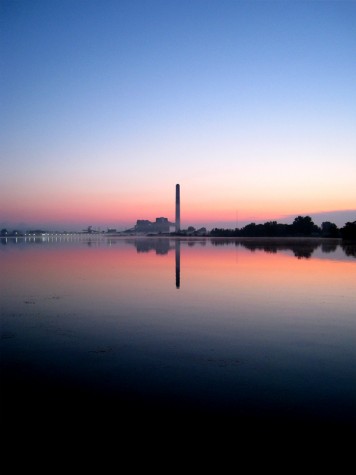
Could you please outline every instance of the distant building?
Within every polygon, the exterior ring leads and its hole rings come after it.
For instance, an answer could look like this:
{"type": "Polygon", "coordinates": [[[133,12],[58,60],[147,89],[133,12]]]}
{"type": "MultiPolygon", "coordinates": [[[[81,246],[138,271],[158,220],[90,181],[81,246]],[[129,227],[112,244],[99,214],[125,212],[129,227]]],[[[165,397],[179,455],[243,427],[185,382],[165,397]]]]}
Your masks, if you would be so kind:
{"type": "Polygon", "coordinates": [[[167,218],[163,217],[158,217],[160,218],[156,218],[156,220],[154,224],[155,229],[159,232],[169,232],[170,230],[170,226],[171,224],[167,218]]]}
{"type": "Polygon", "coordinates": [[[181,227],[180,218],[180,185],[176,183],[175,209],[175,223],[170,222],[167,218],[163,217],[157,217],[154,223],[148,220],[137,220],[136,225],[132,228],[125,231],[125,233],[135,233],[150,234],[169,233],[175,230],[175,232],[180,232],[180,225],[181,227]]]}
{"type": "Polygon", "coordinates": [[[175,224],[169,221],[168,218],[162,217],[157,217],[154,223],[148,220],[137,220],[136,224],[133,229],[128,230],[129,232],[142,233],[146,234],[151,233],[170,233],[170,227],[175,224]]]}
{"type": "Polygon", "coordinates": [[[92,226],[88,226],[88,228],[84,229],[83,232],[86,233],[92,234],[96,233],[100,233],[100,228],[97,230],[93,229],[93,227],[92,226]]]}

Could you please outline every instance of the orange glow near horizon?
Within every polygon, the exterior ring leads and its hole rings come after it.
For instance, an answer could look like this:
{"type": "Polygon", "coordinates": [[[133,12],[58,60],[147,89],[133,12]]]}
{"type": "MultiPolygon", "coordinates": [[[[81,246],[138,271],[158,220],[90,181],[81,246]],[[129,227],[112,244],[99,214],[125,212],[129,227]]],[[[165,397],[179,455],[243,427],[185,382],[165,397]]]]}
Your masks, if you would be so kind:
{"type": "MultiPolygon", "coordinates": [[[[169,196],[162,196],[158,191],[147,194],[143,191],[133,196],[123,192],[118,196],[114,192],[100,193],[81,192],[75,193],[71,191],[51,195],[46,189],[46,193],[32,195],[19,192],[17,196],[6,205],[2,213],[2,219],[12,221],[23,222],[35,224],[40,223],[59,223],[75,225],[111,225],[115,223],[133,227],[137,219],[146,219],[154,221],[156,217],[164,216],[173,222],[175,218],[174,199],[173,190],[169,196]]],[[[258,222],[282,219],[287,216],[295,216],[349,209],[347,199],[328,199],[323,201],[319,198],[299,200],[293,199],[278,200],[274,197],[267,197],[263,200],[259,197],[247,197],[240,199],[231,195],[217,195],[209,194],[203,202],[201,198],[202,194],[195,194],[192,190],[183,188],[181,190],[181,220],[183,227],[189,225],[214,225],[214,222],[229,222],[233,228],[237,222],[258,222]]]]}

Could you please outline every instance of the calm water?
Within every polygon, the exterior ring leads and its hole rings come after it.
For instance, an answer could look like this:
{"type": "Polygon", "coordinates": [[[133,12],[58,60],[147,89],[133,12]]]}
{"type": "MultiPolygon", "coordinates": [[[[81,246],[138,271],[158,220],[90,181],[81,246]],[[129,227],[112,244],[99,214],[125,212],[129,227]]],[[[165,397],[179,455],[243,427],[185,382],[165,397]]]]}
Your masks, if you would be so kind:
{"type": "Polygon", "coordinates": [[[256,241],[145,239],[72,237],[32,241],[8,240],[0,246],[1,274],[1,296],[2,415],[6,430],[37,424],[52,428],[63,421],[69,421],[72,428],[96,426],[104,430],[107,420],[129,427],[170,421],[169,427],[183,420],[187,432],[208,427],[211,439],[232,430],[235,438],[254,438],[254,447],[261,441],[279,445],[288,440],[299,445],[299,462],[307,452],[325,460],[329,449],[337,456],[340,473],[352,473],[355,443],[356,351],[356,247],[342,247],[336,242],[302,241],[256,241]]]}

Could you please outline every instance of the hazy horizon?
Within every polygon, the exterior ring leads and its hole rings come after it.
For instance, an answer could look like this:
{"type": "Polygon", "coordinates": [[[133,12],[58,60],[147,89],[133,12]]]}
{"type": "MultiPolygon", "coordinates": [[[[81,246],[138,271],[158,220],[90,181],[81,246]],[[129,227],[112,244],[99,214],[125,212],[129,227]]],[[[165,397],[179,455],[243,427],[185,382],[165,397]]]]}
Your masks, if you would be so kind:
{"type": "MultiPolygon", "coordinates": [[[[310,216],[316,225],[321,226],[322,222],[329,221],[335,224],[340,228],[344,226],[347,222],[352,222],[356,220],[356,210],[341,210],[319,213],[308,213],[289,216],[273,217],[270,219],[226,221],[202,222],[187,222],[182,221],[182,229],[186,229],[190,226],[197,228],[206,227],[208,231],[214,228],[223,228],[230,229],[241,228],[253,222],[257,224],[262,224],[269,221],[276,221],[285,224],[292,224],[294,218],[299,215],[306,216],[310,216]]],[[[5,228],[10,231],[15,230],[24,231],[32,229],[37,229],[59,231],[81,231],[87,229],[89,225],[96,230],[106,231],[109,227],[118,231],[123,231],[132,228],[137,222],[125,223],[116,222],[106,223],[60,223],[12,223],[0,222],[0,228],[5,228]]],[[[160,216],[151,217],[140,217],[136,219],[146,219],[153,221],[160,216]]]]}

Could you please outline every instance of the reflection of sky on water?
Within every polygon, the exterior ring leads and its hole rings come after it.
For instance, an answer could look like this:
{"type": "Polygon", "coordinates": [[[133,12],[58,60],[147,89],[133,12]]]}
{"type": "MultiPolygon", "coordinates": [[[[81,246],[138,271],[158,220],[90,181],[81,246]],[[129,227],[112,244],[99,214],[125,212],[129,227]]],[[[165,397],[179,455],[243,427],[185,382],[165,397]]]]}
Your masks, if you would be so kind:
{"type": "Polygon", "coordinates": [[[187,241],[140,239],[136,240],[118,240],[113,242],[93,241],[89,247],[83,242],[48,244],[44,246],[8,246],[8,252],[2,252],[2,267],[6,276],[2,283],[5,313],[12,311],[31,312],[35,307],[31,307],[31,301],[36,300],[36,310],[51,311],[54,304],[60,302],[60,311],[86,313],[83,323],[91,315],[95,322],[98,313],[111,316],[117,321],[125,320],[125,312],[131,315],[128,324],[139,319],[152,322],[166,320],[166,315],[175,315],[175,319],[169,321],[172,326],[182,324],[191,325],[190,319],[205,325],[208,318],[218,328],[224,323],[235,326],[245,320],[244,331],[252,325],[258,325],[259,330],[266,326],[273,333],[293,319],[300,321],[311,316],[310,324],[331,321],[339,313],[339,325],[343,318],[348,318],[354,304],[353,289],[355,262],[353,257],[347,257],[339,247],[333,252],[324,253],[321,246],[316,251],[316,257],[295,259],[296,251],[282,247],[276,252],[270,250],[266,252],[253,243],[248,243],[248,248],[233,243],[216,245],[206,241],[196,242],[187,241]],[[172,291],[180,286],[179,296],[172,291]]]}
{"type": "Polygon", "coordinates": [[[130,390],[133,394],[218,410],[222,408],[240,414],[276,412],[322,418],[350,424],[354,419],[355,381],[355,302],[356,261],[338,246],[334,250],[317,247],[308,258],[300,257],[311,246],[303,244],[300,254],[284,244],[279,247],[250,242],[246,245],[220,242],[162,239],[158,240],[114,240],[72,241],[48,242],[38,246],[34,243],[2,246],[0,254],[2,267],[1,291],[2,296],[2,365],[13,369],[13,363],[35,374],[54,377],[66,382],[74,380],[86,387],[121,393],[130,390]]]}

